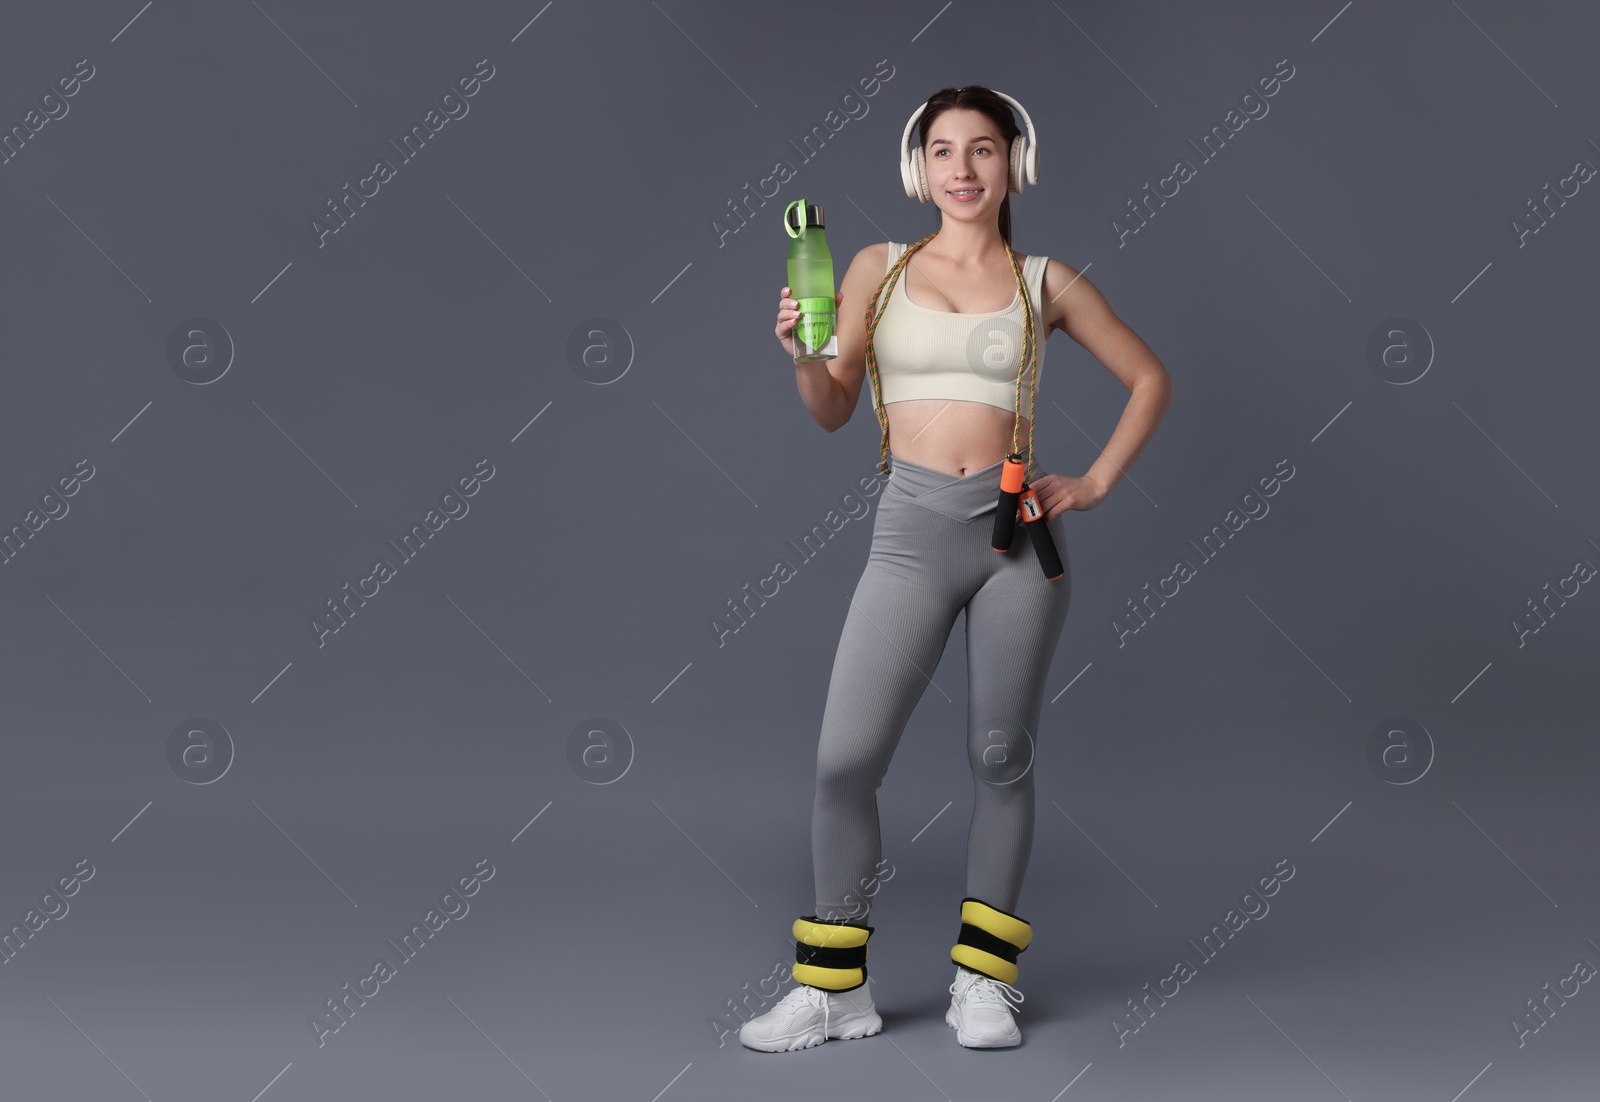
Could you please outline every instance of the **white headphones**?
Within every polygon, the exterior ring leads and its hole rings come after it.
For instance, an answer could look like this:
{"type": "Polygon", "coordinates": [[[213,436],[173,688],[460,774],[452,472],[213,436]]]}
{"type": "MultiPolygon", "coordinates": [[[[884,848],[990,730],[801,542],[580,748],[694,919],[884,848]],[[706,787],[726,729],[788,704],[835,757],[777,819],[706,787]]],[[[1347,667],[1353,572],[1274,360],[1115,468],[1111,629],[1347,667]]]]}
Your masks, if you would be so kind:
{"type": "MultiPolygon", "coordinates": [[[[1026,132],[1012,140],[1009,159],[1008,191],[1021,193],[1024,184],[1038,184],[1038,163],[1037,140],[1031,119],[1018,101],[1003,93],[988,89],[1017,109],[1025,124],[1026,132]]],[[[913,148],[910,140],[914,126],[927,107],[925,102],[912,115],[905,128],[901,146],[901,167],[903,183],[908,197],[917,198],[924,203],[932,201],[932,195],[926,180],[924,155],[920,143],[913,148]]]]}

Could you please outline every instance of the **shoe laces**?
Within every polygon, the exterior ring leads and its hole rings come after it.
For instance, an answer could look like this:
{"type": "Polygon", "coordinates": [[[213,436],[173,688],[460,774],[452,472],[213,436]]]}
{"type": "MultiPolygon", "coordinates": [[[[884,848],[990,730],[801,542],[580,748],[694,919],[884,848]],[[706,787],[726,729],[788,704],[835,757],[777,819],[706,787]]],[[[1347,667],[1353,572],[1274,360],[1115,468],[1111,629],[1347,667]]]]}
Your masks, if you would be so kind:
{"type": "Polygon", "coordinates": [[[974,1009],[984,1007],[1011,1012],[1014,1006],[1007,1000],[1014,1000],[1015,1004],[1020,1004],[1024,999],[1023,994],[1010,984],[973,971],[966,971],[948,988],[953,995],[960,994],[964,990],[969,1003],[974,1009]]]}
{"type": "Polygon", "coordinates": [[[821,989],[803,983],[798,985],[786,995],[779,1005],[786,1009],[796,1008],[803,1003],[809,1003],[822,1009],[824,1013],[824,1036],[830,1026],[831,1002],[828,993],[821,989]]]}

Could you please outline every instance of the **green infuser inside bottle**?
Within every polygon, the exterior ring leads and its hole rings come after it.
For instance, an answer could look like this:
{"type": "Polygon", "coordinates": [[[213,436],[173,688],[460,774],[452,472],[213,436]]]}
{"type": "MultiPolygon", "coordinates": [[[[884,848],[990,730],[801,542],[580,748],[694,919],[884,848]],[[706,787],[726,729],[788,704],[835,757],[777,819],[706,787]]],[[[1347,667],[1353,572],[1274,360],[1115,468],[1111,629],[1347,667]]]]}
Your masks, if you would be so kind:
{"type": "Polygon", "coordinates": [[[837,317],[833,265],[826,239],[823,208],[797,198],[784,209],[784,226],[790,238],[787,265],[790,297],[796,300],[799,316],[792,334],[795,362],[835,359],[838,354],[836,329],[837,317]]]}

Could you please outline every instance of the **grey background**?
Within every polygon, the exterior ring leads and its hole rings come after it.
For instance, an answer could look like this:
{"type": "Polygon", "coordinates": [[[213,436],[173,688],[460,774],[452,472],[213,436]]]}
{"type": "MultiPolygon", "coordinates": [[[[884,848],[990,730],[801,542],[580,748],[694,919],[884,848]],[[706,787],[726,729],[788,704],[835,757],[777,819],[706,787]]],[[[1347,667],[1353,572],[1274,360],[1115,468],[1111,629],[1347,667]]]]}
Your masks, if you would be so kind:
{"type": "MultiPolygon", "coordinates": [[[[1592,323],[1599,181],[1590,181],[1520,244],[1512,219],[1579,160],[1600,165],[1593,3],[395,4],[7,4],[0,36],[0,120],[9,129],[83,57],[96,72],[0,171],[5,214],[0,529],[57,509],[0,573],[7,692],[0,923],[18,942],[0,973],[0,1095],[31,1099],[632,1098],[1255,1099],[1592,1097],[1597,994],[1586,984],[1520,1044],[1511,1019],[1583,959],[1598,965],[1592,584],[1520,642],[1512,620],[1582,559],[1597,564],[1592,323]],[[961,636],[955,633],[880,793],[888,877],[873,901],[872,972],[884,1035],[783,1056],[750,1053],[719,1027],[770,1005],[793,917],[811,910],[811,773],[833,651],[871,540],[870,516],[847,523],[807,562],[791,549],[876,467],[879,432],[867,393],[847,428],[826,435],[806,414],[772,330],[787,241],[777,216],[795,197],[825,204],[838,274],[861,246],[931,232],[936,214],[903,197],[893,148],[911,111],[940,86],[981,82],[1021,99],[1039,130],[1041,182],[1013,199],[1017,246],[1083,269],[1172,372],[1177,400],[1132,475],[1096,510],[1068,514],[1074,595],[1039,733],[1037,839],[1019,910],[1036,931],[1021,965],[1023,1047],[971,1053],[944,1024],[970,803],[961,636]],[[483,57],[496,69],[456,118],[321,247],[309,221],[483,57]],[[320,647],[309,620],[485,457],[496,472],[420,554],[320,647]],[[307,1021],[434,907],[456,916],[323,1046],[307,1021]],[[226,374],[201,386],[168,363],[167,340],[193,317],[225,327],[236,349],[226,374]],[[1401,386],[1373,370],[1367,341],[1394,317],[1433,342],[1428,372],[1401,386]],[[1285,57],[1296,73],[1210,162],[1191,146],[1285,57]],[[1211,961],[1190,947],[1283,860],[1296,872],[1211,961]],[[1191,548],[1285,458],[1296,473],[1210,562],[1191,548]],[[1140,231],[1119,242],[1112,219],[1183,157],[1198,172],[1140,231]],[[791,147],[884,59],[894,72],[809,161],[791,147]],[[1110,1021],[1184,955],[1198,973],[1122,1044],[1110,1021]],[[1114,621],[1182,556],[1199,570],[1140,631],[1119,639],[1114,621]],[[712,620],[783,557],[799,572],[720,645],[712,620]],[[199,717],[225,729],[222,777],[168,758],[199,717]],[[784,158],[795,175],[741,225],[726,206],[784,158]],[[595,317],[616,342],[598,380],[568,350],[595,317]],[[1428,739],[1369,764],[1400,718],[1428,739]],[[44,498],[84,458],[95,471],[71,498],[44,498]],[[468,900],[447,895],[482,860],[495,871],[468,900]],[[573,761],[594,729],[614,745],[573,761]],[[81,860],[94,876],[52,895],[81,860]]],[[[1081,346],[1055,337],[1042,375],[1037,436],[1041,470],[1083,474],[1114,425],[1127,395],[1081,346]]]]}

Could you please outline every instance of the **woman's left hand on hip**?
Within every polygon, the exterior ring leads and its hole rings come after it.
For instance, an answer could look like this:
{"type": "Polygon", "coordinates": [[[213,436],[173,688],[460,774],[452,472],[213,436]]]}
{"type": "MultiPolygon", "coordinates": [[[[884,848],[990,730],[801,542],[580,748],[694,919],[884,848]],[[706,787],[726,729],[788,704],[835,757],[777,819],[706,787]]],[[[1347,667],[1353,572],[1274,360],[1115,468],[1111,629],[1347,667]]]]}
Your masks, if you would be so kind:
{"type": "Polygon", "coordinates": [[[1086,477],[1075,477],[1056,474],[1043,474],[1028,484],[1037,496],[1041,506],[1045,511],[1044,520],[1048,523],[1067,510],[1085,511],[1093,508],[1105,499],[1106,491],[1100,484],[1086,477]]]}

